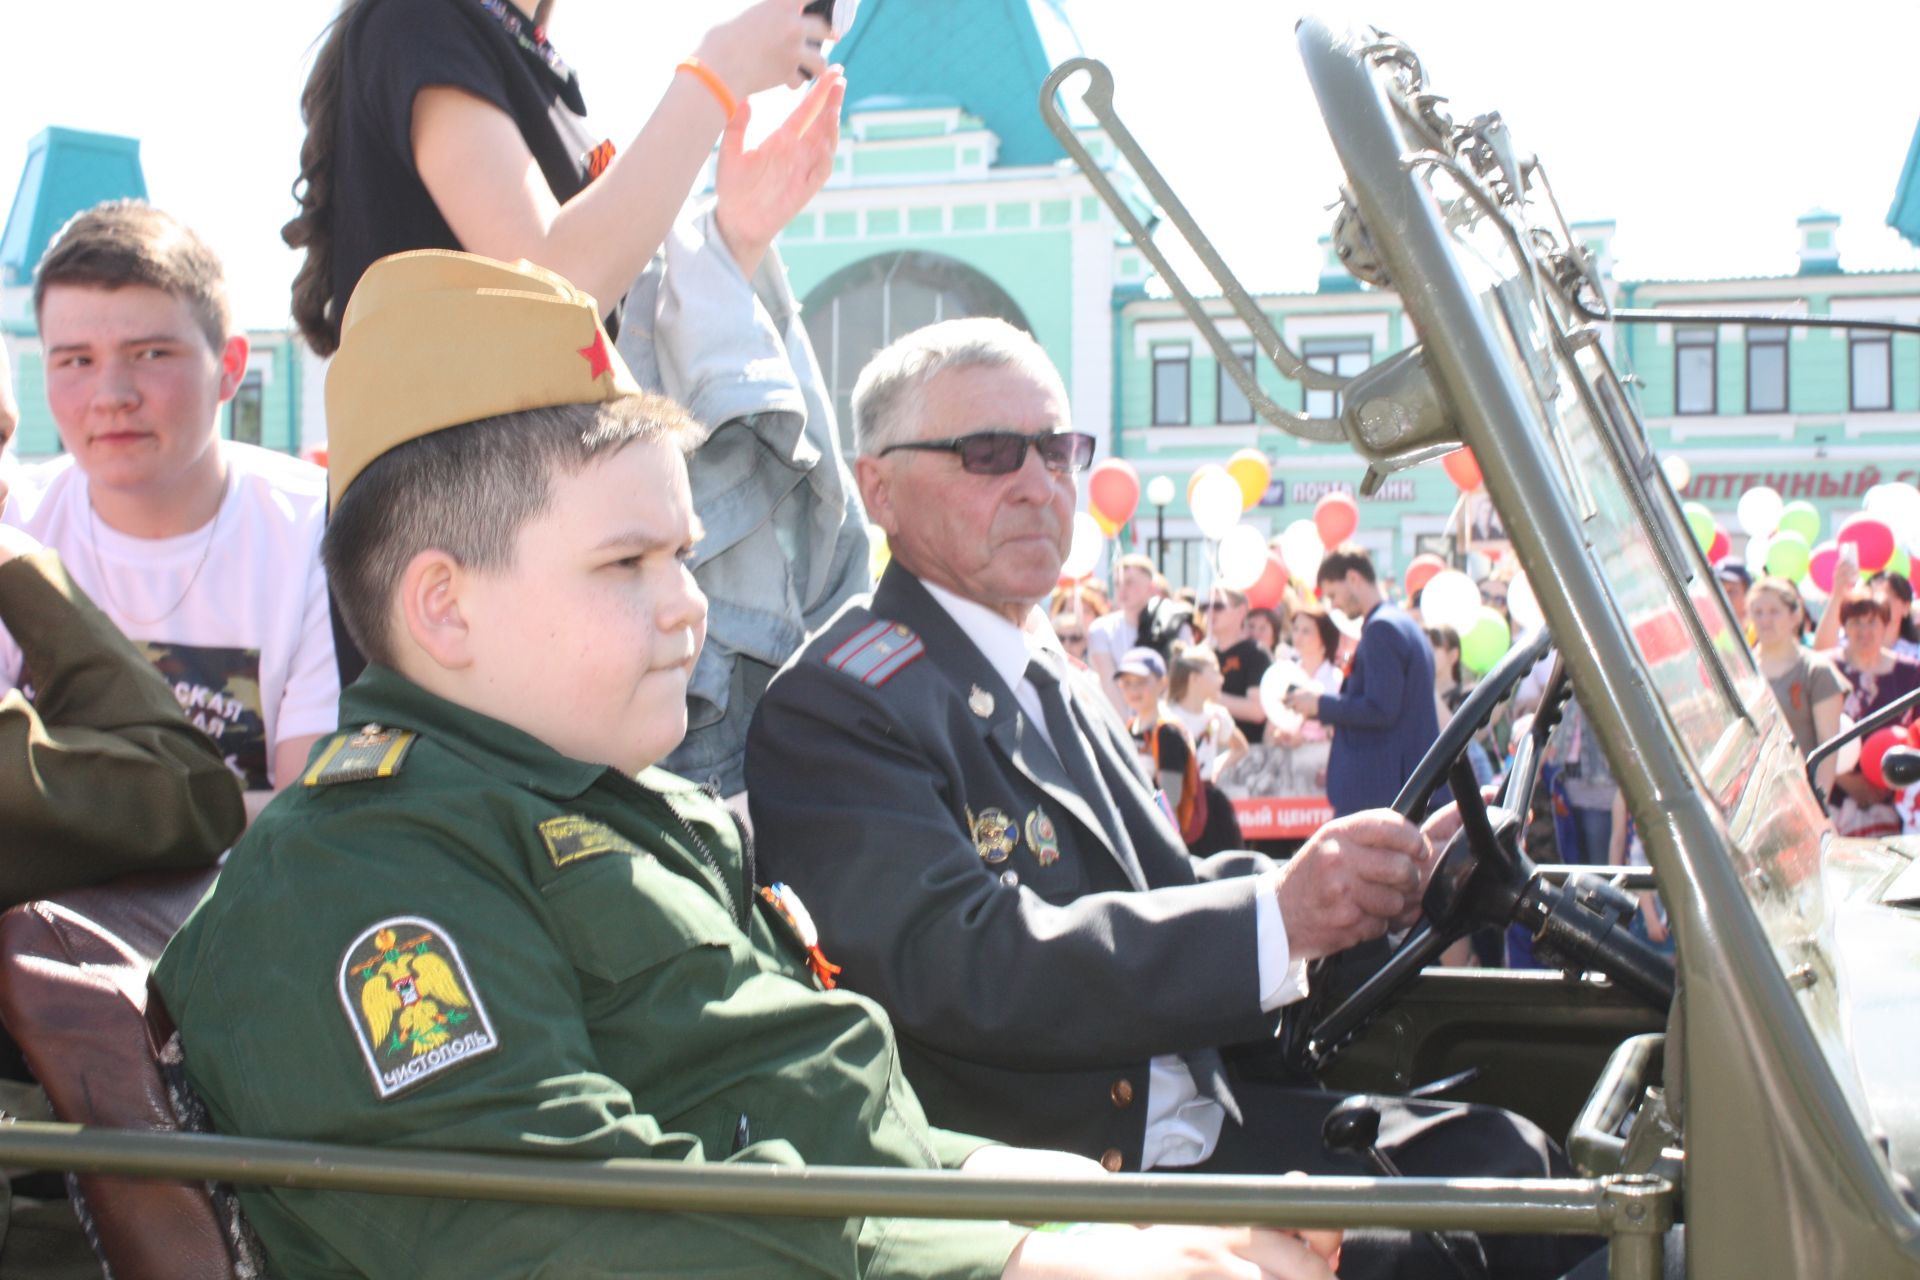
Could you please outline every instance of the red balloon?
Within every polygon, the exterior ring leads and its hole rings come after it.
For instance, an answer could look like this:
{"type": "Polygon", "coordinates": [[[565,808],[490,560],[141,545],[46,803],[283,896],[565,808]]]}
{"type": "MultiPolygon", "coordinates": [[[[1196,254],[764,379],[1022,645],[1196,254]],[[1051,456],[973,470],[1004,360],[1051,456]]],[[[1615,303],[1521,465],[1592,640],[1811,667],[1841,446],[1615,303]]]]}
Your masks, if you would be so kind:
{"type": "Polygon", "coordinates": [[[1089,478],[1089,506],[1092,512],[1116,528],[1125,524],[1132,518],[1138,505],[1141,489],[1137,473],[1131,463],[1123,459],[1109,459],[1092,468],[1089,478]]]}
{"type": "Polygon", "coordinates": [[[1858,551],[1858,563],[1863,574],[1869,574],[1884,568],[1892,559],[1895,543],[1891,529],[1883,521],[1861,514],[1844,523],[1836,536],[1836,542],[1854,544],[1858,551]]]}
{"type": "Polygon", "coordinates": [[[1289,579],[1289,574],[1280,553],[1276,550],[1269,552],[1267,562],[1259,578],[1246,592],[1249,605],[1254,608],[1272,608],[1282,601],[1289,579]]]}
{"type": "Polygon", "coordinates": [[[1325,494],[1315,506],[1313,520],[1324,547],[1331,549],[1346,541],[1357,529],[1359,517],[1357,504],[1352,496],[1344,492],[1336,491],[1325,494]]]}
{"type": "Polygon", "coordinates": [[[1480,487],[1483,479],[1481,470],[1470,448],[1463,448],[1443,457],[1443,467],[1447,474],[1461,491],[1470,492],[1480,487]]]}
{"type": "Polygon", "coordinates": [[[1717,564],[1729,555],[1731,548],[1730,537],[1726,530],[1716,522],[1714,529],[1714,536],[1706,554],[1709,564],[1717,564]]]}
{"type": "Polygon", "coordinates": [[[1814,584],[1822,593],[1831,594],[1834,583],[1834,576],[1838,553],[1837,542],[1827,541],[1814,548],[1809,561],[1809,574],[1814,584]]]}
{"type": "Polygon", "coordinates": [[[1430,553],[1424,553],[1414,557],[1409,564],[1404,577],[1404,585],[1407,597],[1411,599],[1419,593],[1433,576],[1446,568],[1447,564],[1440,556],[1430,553]]]}
{"type": "Polygon", "coordinates": [[[1878,788],[1889,788],[1882,766],[1887,751],[1894,747],[1912,745],[1907,727],[1887,726],[1875,731],[1867,736],[1861,746],[1860,771],[1869,783],[1878,788]]]}

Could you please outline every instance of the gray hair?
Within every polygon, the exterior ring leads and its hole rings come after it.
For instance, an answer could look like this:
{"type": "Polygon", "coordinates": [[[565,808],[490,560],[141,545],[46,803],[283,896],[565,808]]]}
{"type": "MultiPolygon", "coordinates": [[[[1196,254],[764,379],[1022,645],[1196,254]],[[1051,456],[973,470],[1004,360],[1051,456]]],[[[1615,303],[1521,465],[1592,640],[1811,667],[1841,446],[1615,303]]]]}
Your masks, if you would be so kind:
{"type": "Polygon", "coordinates": [[[857,454],[875,457],[881,450],[908,437],[914,417],[912,409],[925,385],[945,369],[975,367],[1019,369],[1060,390],[1062,402],[1066,399],[1064,384],[1045,351],[1031,335],[998,318],[976,317],[935,323],[904,335],[876,354],[861,372],[852,395],[853,421],[857,454]]]}

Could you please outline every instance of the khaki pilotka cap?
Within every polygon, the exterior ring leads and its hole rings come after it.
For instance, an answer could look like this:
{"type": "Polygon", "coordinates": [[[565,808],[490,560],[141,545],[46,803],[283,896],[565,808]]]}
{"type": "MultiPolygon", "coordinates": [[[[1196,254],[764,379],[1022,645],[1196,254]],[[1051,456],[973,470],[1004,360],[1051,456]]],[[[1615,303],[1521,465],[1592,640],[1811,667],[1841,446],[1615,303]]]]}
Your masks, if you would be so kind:
{"type": "Polygon", "coordinates": [[[450,427],[520,410],[568,404],[609,402],[642,392],[606,335],[596,301],[557,274],[524,261],[512,265],[461,251],[425,250],[392,255],[372,263],[353,292],[342,319],[340,344],[325,381],[330,503],[336,507],[353,480],[375,459],[402,443],[450,427]]]}

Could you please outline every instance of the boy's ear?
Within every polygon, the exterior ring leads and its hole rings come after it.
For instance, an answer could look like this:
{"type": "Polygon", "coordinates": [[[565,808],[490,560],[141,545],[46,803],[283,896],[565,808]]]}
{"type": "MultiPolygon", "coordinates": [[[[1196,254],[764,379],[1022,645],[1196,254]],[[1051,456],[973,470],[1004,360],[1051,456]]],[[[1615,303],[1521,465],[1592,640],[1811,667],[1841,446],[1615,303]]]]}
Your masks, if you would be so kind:
{"type": "Polygon", "coordinates": [[[462,593],[469,579],[464,568],[443,550],[426,550],[415,555],[401,574],[395,605],[396,619],[406,638],[432,661],[446,670],[460,670],[470,665],[473,657],[467,620],[462,609],[462,593]]]}
{"type": "Polygon", "coordinates": [[[244,334],[235,334],[227,339],[220,353],[221,374],[219,400],[224,403],[234,396],[245,378],[250,351],[250,342],[244,334]]]}

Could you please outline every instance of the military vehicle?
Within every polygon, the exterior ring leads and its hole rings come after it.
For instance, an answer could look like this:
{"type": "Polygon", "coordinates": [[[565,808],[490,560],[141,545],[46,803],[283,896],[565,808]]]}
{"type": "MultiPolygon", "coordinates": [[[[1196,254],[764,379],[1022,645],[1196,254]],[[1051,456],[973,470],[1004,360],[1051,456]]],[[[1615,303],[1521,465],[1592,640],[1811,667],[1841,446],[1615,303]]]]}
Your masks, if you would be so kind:
{"type": "Polygon", "coordinates": [[[1482,681],[1400,798],[1412,814],[1448,779],[1465,819],[1428,887],[1424,921],[1372,975],[1292,1011],[1280,1047],[1286,1069],[1361,1095],[1328,1140],[1367,1150],[1365,1091],[1399,1092],[1451,1075],[1450,1094],[1513,1106],[1564,1133],[1580,1178],[1533,1182],[1373,1178],[1264,1179],[1129,1175],[1079,1182],[994,1181],[923,1172],[590,1164],[281,1143],[190,1131],[157,1081],[164,1012],[147,1006],[141,966],[165,937],[169,899],[96,890],[18,909],[0,931],[8,989],[46,979],[38,1020],[14,1025],[70,1124],[0,1124],[0,1164],[78,1172],[121,1274],[218,1274],[236,1259],[217,1214],[193,1207],[205,1252],[135,1258],[157,1203],[211,1205],[203,1180],[648,1209],[831,1215],[871,1213],[1034,1220],[1240,1222],[1287,1227],[1397,1225],[1435,1232],[1573,1232],[1610,1238],[1598,1270],[1617,1278],[1920,1277],[1920,1090],[1912,1087],[1920,1051],[1920,841],[1836,839],[1788,728],[1683,520],[1601,334],[1608,304],[1556,205],[1544,166],[1520,148],[1497,113],[1455,119],[1407,44],[1372,30],[1342,33],[1311,19],[1297,28],[1301,56],[1347,178],[1333,232],[1340,257],[1360,279],[1397,290],[1422,341],[1350,380],[1304,367],[1206,242],[1119,121],[1106,68],[1082,58],[1055,70],[1041,107],[1263,417],[1307,439],[1346,441],[1369,466],[1368,482],[1470,445],[1548,621],[1482,681]],[[1543,741],[1570,689],[1579,698],[1623,788],[1652,869],[1605,880],[1533,862],[1522,820],[1543,741]],[[1290,414],[1254,386],[1129,202],[1088,158],[1058,99],[1084,80],[1083,98],[1271,361],[1308,386],[1342,392],[1337,420],[1290,414]],[[1558,674],[1497,802],[1484,804],[1461,757],[1469,734],[1556,641],[1558,674]],[[1427,969],[1446,941],[1481,923],[1518,921],[1560,969],[1529,971],[1427,969]],[[1656,953],[1628,929],[1639,888],[1658,885],[1678,957],[1656,953]]]}

